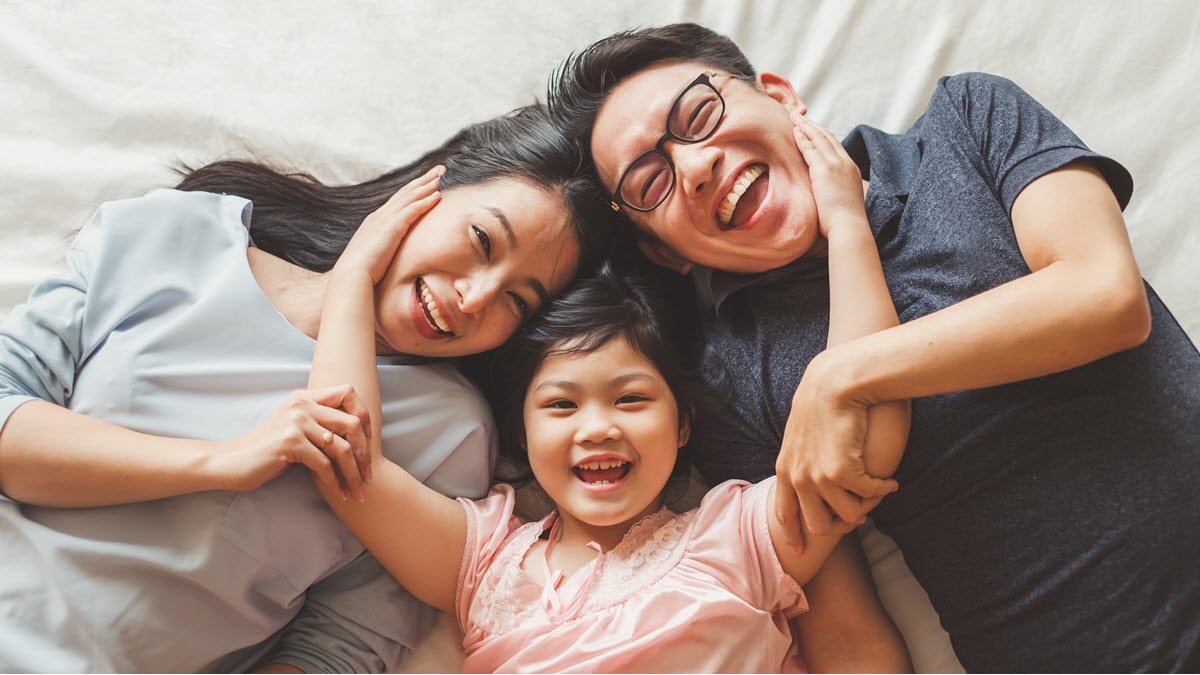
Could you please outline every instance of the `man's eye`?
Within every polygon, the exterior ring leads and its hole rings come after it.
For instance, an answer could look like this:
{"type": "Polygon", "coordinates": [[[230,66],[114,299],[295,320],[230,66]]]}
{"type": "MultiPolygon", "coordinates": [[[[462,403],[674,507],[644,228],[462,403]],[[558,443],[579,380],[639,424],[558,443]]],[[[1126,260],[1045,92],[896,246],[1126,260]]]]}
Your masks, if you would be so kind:
{"type": "Polygon", "coordinates": [[[471,229],[478,239],[486,257],[490,259],[490,257],[492,250],[492,245],[490,237],[485,230],[472,224],[471,229]]]}
{"type": "Polygon", "coordinates": [[[688,117],[686,128],[687,128],[687,138],[697,138],[704,135],[707,132],[717,108],[715,99],[705,99],[697,104],[688,117]]]}
{"type": "Polygon", "coordinates": [[[641,191],[642,198],[641,203],[646,204],[652,204],[658,201],[669,184],[669,180],[666,169],[657,171],[646,180],[641,191]]]}

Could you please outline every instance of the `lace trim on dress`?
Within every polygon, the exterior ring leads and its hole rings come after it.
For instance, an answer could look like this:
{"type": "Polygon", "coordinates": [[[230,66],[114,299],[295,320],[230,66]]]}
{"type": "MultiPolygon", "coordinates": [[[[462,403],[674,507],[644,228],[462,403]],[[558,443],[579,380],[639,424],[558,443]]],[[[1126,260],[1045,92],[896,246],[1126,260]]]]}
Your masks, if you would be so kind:
{"type": "Polygon", "coordinates": [[[593,561],[594,569],[582,568],[565,581],[563,592],[569,595],[568,589],[586,576],[590,587],[579,591],[587,596],[580,602],[573,602],[572,611],[549,615],[543,605],[544,587],[538,584],[521,569],[521,562],[536,540],[557,515],[552,514],[542,521],[524,524],[513,535],[480,581],[476,605],[472,610],[472,620],[479,628],[492,634],[506,633],[532,620],[564,622],[624,603],[667,574],[676,566],[684,554],[695,510],[680,515],[663,508],[637,522],[616,547],[593,561]]]}

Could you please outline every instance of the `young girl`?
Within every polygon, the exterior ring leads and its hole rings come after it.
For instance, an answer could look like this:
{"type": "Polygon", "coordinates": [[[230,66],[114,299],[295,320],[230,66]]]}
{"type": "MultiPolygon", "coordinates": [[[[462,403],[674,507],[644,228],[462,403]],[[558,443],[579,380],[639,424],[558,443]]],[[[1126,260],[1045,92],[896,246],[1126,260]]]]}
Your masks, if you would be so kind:
{"type": "Polygon", "coordinates": [[[340,499],[360,497],[368,455],[354,394],[343,386],[305,390],[330,269],[353,236],[353,251],[398,229],[409,233],[403,245],[392,242],[368,297],[375,317],[361,355],[380,373],[373,391],[372,442],[435,490],[477,497],[487,493],[494,442],[487,404],[445,358],[489,350],[507,339],[548,294],[563,289],[593,249],[588,240],[606,228],[586,224],[593,215],[577,150],[556,132],[540,107],[470,126],[414,163],[358,185],[329,186],[250,163],[220,162],[189,173],[179,188],[104,205],[82,230],[68,253],[66,273],[46,281],[0,325],[0,546],[0,672],[237,672],[265,665],[317,672],[377,672],[393,669],[434,615],[405,594],[324,504],[302,462],[340,499]]]}
{"type": "MultiPolygon", "coordinates": [[[[807,533],[803,551],[784,544],[780,515],[773,508],[774,478],[755,485],[733,480],[713,488],[696,509],[678,514],[663,506],[663,493],[672,474],[687,467],[679,451],[687,442],[692,415],[703,408],[680,308],[655,285],[603,272],[598,279],[582,282],[516,338],[496,364],[523,404],[516,436],[537,482],[556,506],[548,516],[530,523],[515,517],[514,489],[499,484],[484,501],[452,500],[427,489],[397,465],[376,458],[365,503],[347,502],[328,490],[325,497],[365,545],[409,591],[453,616],[462,632],[466,672],[770,672],[784,667],[792,638],[787,619],[809,608],[803,591],[839,540],[807,533]]],[[[822,228],[829,244],[832,302],[830,341],[847,340],[897,323],[862,208],[862,183],[835,139],[822,136],[807,151],[815,190],[828,213],[822,228]]],[[[360,262],[334,271],[330,289],[339,302],[327,302],[310,384],[351,381],[370,411],[375,404],[374,366],[367,357],[373,319],[370,297],[372,260],[386,257],[361,248],[344,256],[360,262]]],[[[908,429],[906,404],[877,405],[868,440],[867,468],[875,475],[890,475],[908,429]]],[[[912,668],[897,631],[883,618],[877,641],[861,646],[873,656],[862,668],[888,672],[912,668]]],[[[839,611],[835,601],[812,612],[839,611]]]]}

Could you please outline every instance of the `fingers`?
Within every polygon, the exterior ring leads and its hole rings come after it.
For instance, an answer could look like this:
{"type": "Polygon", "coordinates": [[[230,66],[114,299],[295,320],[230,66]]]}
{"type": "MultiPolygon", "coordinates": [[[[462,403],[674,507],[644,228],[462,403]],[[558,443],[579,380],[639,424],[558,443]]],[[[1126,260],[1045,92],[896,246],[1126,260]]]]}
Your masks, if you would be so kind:
{"type": "Polygon", "coordinates": [[[372,480],[371,465],[371,456],[369,442],[373,434],[370,415],[366,406],[350,385],[338,385],[310,392],[315,402],[330,409],[338,409],[345,414],[354,418],[357,422],[338,416],[333,419],[325,418],[330,421],[330,425],[322,424],[348,440],[353,450],[360,474],[367,483],[372,480]]]}
{"type": "Polygon", "coordinates": [[[803,552],[806,543],[800,521],[801,506],[797,499],[797,495],[793,485],[787,478],[781,475],[778,479],[775,486],[775,502],[776,519],[785,535],[786,544],[798,554],[803,552]]]}

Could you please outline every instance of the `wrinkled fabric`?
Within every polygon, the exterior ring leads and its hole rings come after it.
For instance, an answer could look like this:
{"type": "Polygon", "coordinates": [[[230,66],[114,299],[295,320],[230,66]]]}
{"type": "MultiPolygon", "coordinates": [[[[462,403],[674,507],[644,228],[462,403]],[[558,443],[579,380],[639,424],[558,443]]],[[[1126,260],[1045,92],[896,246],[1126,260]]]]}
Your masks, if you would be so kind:
{"type": "Polygon", "coordinates": [[[533,544],[554,525],[557,513],[531,523],[514,516],[514,494],[511,486],[498,485],[486,499],[476,502],[460,499],[468,515],[469,530],[457,596],[457,613],[464,640],[463,672],[778,672],[783,666],[793,639],[786,619],[808,609],[802,588],[781,569],[768,532],[766,502],[773,479],[757,484],[731,480],[712,489],[698,508],[679,515],[664,508],[636,523],[620,543],[562,581],[556,593],[565,602],[550,612],[541,600],[545,588],[522,570],[521,563],[533,544]]]}
{"type": "MultiPolygon", "coordinates": [[[[432,610],[405,593],[325,505],[306,468],[298,465],[251,492],[207,491],[147,502],[83,509],[37,507],[0,498],[0,672],[177,672],[246,670],[267,655],[310,671],[368,672],[392,669],[432,622],[432,610]]],[[[315,342],[286,322],[260,291],[247,262],[249,201],[228,196],[160,190],[141,198],[104,204],[79,233],[67,255],[67,271],[42,283],[0,326],[0,429],[15,409],[31,400],[44,400],[136,431],[172,437],[227,441],[247,431],[274,411],[293,390],[306,388],[315,342]]],[[[451,495],[485,495],[492,442],[491,420],[482,397],[447,364],[406,365],[406,359],[380,358],[384,453],[422,480],[451,495]]]]}

